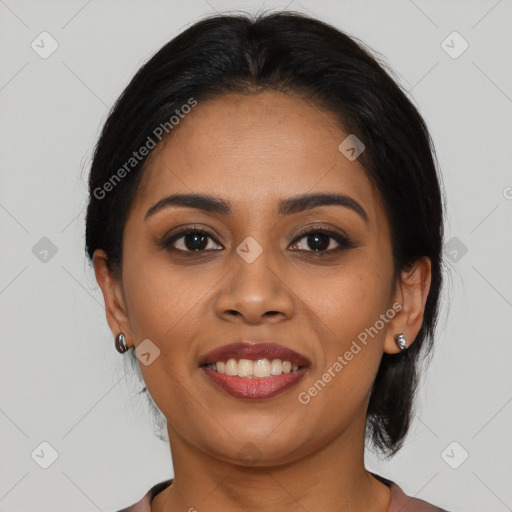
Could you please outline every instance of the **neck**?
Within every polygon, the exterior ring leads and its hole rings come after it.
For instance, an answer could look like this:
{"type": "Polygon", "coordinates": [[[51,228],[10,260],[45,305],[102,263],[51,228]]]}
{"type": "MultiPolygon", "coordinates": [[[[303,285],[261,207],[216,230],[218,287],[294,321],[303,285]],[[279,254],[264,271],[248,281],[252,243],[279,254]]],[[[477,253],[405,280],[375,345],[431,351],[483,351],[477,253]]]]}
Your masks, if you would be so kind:
{"type": "Polygon", "coordinates": [[[311,447],[311,453],[284,464],[255,466],[235,464],[219,460],[191,445],[168,425],[175,476],[172,485],[153,499],[152,512],[169,512],[180,510],[219,512],[251,512],[283,509],[290,511],[321,510],[325,512],[387,512],[390,504],[390,489],[368,473],[364,466],[364,428],[354,422],[340,435],[321,447],[311,447]]]}

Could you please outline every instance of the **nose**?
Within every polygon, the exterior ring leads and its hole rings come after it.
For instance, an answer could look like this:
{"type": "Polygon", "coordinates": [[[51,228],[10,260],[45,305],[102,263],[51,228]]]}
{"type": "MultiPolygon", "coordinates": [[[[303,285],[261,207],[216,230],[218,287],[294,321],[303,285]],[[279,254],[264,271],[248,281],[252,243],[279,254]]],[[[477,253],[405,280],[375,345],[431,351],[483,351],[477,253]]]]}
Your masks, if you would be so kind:
{"type": "Polygon", "coordinates": [[[271,323],[276,323],[292,318],[294,311],[294,300],[292,292],[285,282],[284,272],[276,267],[275,262],[271,261],[268,252],[264,250],[255,260],[250,262],[246,260],[237,253],[233,254],[232,268],[223,282],[223,286],[216,298],[216,311],[218,316],[225,320],[234,321],[242,321],[248,324],[271,323]]]}

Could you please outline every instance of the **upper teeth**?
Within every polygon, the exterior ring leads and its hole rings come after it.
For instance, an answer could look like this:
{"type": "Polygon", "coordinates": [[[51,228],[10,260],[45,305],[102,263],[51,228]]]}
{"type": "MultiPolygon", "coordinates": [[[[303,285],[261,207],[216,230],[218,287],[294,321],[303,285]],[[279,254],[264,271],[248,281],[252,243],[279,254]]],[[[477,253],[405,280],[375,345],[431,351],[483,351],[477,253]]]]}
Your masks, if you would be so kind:
{"type": "Polygon", "coordinates": [[[213,369],[220,373],[233,376],[248,377],[268,377],[272,375],[280,375],[283,373],[288,373],[299,370],[299,366],[292,366],[291,361],[284,361],[277,359],[270,360],[266,358],[253,361],[254,360],[243,359],[237,360],[231,357],[227,362],[219,361],[216,363],[207,365],[213,369]]]}

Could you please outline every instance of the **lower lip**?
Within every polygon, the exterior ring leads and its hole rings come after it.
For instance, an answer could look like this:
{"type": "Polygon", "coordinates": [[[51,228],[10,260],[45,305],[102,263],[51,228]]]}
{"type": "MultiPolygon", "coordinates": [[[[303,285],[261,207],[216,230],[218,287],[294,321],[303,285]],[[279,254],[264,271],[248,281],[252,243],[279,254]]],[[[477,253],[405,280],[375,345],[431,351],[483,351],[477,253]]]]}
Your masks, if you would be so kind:
{"type": "Polygon", "coordinates": [[[306,368],[296,371],[266,378],[245,378],[223,374],[206,367],[200,368],[205,372],[211,381],[216,384],[222,389],[233,396],[246,399],[264,399],[273,397],[296,385],[306,372],[306,368]]]}

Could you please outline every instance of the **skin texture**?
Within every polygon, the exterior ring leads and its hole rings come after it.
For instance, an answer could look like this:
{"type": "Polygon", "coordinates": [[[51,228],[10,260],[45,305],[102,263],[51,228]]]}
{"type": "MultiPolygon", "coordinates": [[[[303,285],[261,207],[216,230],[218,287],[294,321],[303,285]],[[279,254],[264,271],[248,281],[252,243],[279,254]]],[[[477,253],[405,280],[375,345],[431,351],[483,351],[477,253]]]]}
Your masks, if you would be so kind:
{"type": "MultiPolygon", "coordinates": [[[[399,353],[393,335],[404,333],[410,345],[421,326],[430,280],[430,260],[421,257],[411,271],[394,280],[389,226],[381,198],[357,160],[349,161],[337,148],[348,135],[329,113],[298,97],[269,91],[251,95],[230,94],[200,103],[154,152],[124,230],[122,278],[116,280],[108,270],[105,252],[98,249],[93,256],[96,278],[104,294],[107,320],[114,336],[123,331],[130,348],[149,338],[161,353],[148,367],[138,362],[148,389],[167,421],[175,474],[174,484],[153,500],[152,511],[188,510],[191,506],[200,511],[306,510],[387,512],[390,499],[389,489],[370,475],[364,467],[364,436],[366,412],[371,389],[383,353],[399,353]],[[270,399],[254,401],[235,398],[211,383],[198,365],[200,357],[212,349],[242,339],[276,342],[305,355],[312,363],[298,385],[270,399]],[[356,336],[377,321],[396,301],[403,307],[306,406],[298,401],[298,393],[306,390],[349,349],[356,336]],[[281,217],[276,210],[279,200],[303,193],[338,192],[355,199],[368,214],[368,223],[348,207],[329,205],[281,217]],[[168,207],[143,220],[148,208],[169,194],[194,192],[214,195],[231,203],[232,216],[208,213],[185,207],[168,207]],[[298,238],[303,229],[312,226],[339,231],[356,246],[320,256],[307,236],[298,238]],[[158,239],[194,225],[209,232],[205,254],[187,249],[183,236],[174,241],[175,252],[157,246],[158,239]],[[250,235],[264,250],[256,260],[248,264],[235,250],[250,235]],[[239,452],[248,442],[257,455],[253,463],[243,461],[239,452]]],[[[340,246],[334,238],[324,238],[323,252],[340,246]]]]}

